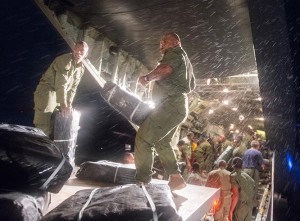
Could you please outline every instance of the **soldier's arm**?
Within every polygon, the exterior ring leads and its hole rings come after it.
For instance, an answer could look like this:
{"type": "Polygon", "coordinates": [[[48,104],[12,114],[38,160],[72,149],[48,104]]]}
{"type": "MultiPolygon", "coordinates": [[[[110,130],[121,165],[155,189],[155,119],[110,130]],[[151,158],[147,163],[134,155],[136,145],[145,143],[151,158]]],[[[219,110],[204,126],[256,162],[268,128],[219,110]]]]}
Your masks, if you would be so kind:
{"type": "Polygon", "coordinates": [[[67,89],[68,73],[71,67],[71,64],[69,60],[68,60],[64,57],[57,57],[53,63],[53,68],[55,71],[55,89],[56,93],[57,103],[59,103],[63,106],[67,106],[67,89]]]}
{"type": "Polygon", "coordinates": [[[211,175],[209,172],[208,177],[205,184],[206,187],[212,187],[211,182],[212,184],[211,178],[212,180],[211,175]]]}
{"type": "Polygon", "coordinates": [[[149,82],[153,81],[157,81],[162,80],[166,78],[170,75],[172,74],[173,70],[171,66],[167,64],[159,64],[158,66],[146,75],[142,76],[140,76],[138,81],[143,85],[147,85],[149,82]]]}
{"type": "Polygon", "coordinates": [[[67,100],[67,105],[71,107],[77,90],[77,88],[81,80],[81,76],[82,77],[84,72],[84,68],[82,68],[80,74],[76,75],[74,78],[73,84],[72,85],[68,93],[67,100]]]}
{"type": "Polygon", "coordinates": [[[235,177],[231,176],[230,179],[231,185],[232,199],[230,208],[229,217],[228,216],[229,221],[233,221],[232,220],[233,213],[238,201],[239,195],[239,191],[238,186],[236,182],[235,177]]]}
{"type": "Polygon", "coordinates": [[[173,52],[173,50],[168,50],[164,55],[162,59],[158,65],[157,64],[156,68],[149,72],[147,75],[139,77],[139,83],[143,84],[141,85],[146,85],[151,81],[159,81],[164,79],[171,75],[173,72],[183,61],[182,59],[183,59],[181,55],[177,55],[179,54],[173,52]]]}

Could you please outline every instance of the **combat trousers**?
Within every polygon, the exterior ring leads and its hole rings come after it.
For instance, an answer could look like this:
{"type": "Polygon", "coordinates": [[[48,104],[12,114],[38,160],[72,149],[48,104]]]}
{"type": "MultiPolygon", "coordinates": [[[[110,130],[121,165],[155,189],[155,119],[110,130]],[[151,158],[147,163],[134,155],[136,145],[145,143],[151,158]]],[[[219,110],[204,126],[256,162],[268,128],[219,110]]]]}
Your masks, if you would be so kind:
{"type": "Polygon", "coordinates": [[[254,192],[253,206],[256,207],[258,206],[258,199],[257,201],[258,193],[259,177],[259,170],[252,168],[244,168],[243,170],[253,179],[255,183],[254,192]]]}
{"type": "Polygon", "coordinates": [[[233,217],[233,221],[252,221],[252,211],[253,207],[252,206],[252,202],[241,202],[239,201],[236,206],[234,210],[233,217]]]}
{"type": "Polygon", "coordinates": [[[182,96],[170,97],[158,105],[149,115],[141,125],[136,135],[135,142],[135,162],[137,174],[136,175],[136,179],[142,182],[149,183],[151,180],[154,156],[154,149],[155,149],[162,164],[162,165],[168,174],[180,173],[180,171],[177,162],[175,153],[170,143],[175,132],[178,126],[186,119],[188,111],[187,103],[187,99],[185,95],[180,95],[182,96]]]}

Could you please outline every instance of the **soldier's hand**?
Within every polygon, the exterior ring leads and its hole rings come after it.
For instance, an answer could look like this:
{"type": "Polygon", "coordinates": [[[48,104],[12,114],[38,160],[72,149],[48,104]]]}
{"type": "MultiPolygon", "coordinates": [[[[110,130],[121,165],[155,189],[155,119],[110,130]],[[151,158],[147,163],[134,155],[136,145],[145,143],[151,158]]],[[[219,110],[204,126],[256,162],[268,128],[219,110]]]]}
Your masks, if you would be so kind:
{"type": "Polygon", "coordinates": [[[144,76],[140,76],[138,80],[138,81],[141,85],[145,86],[150,82],[148,81],[147,80],[147,79],[145,75],[144,76]]]}
{"type": "Polygon", "coordinates": [[[60,108],[60,112],[61,112],[63,117],[68,117],[70,114],[72,110],[72,107],[70,106],[64,105],[66,104],[61,104],[60,108]]]}

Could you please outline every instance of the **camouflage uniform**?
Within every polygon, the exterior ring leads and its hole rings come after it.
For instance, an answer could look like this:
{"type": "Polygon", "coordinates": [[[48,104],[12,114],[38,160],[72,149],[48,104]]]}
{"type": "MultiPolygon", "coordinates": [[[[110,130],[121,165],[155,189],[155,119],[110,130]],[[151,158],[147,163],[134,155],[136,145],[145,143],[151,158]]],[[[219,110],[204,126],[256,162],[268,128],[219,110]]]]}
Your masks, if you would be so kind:
{"type": "Polygon", "coordinates": [[[65,54],[60,56],[55,59],[47,70],[43,75],[34,93],[34,108],[35,112],[34,117],[34,123],[36,127],[42,129],[48,137],[50,133],[50,124],[51,116],[56,107],[61,103],[72,104],[78,85],[84,72],[84,68],[83,64],[76,65],[72,57],[72,54],[65,54]]]}
{"type": "Polygon", "coordinates": [[[262,168],[263,162],[263,158],[262,154],[259,150],[251,148],[246,151],[243,157],[243,170],[251,177],[252,177],[255,183],[254,200],[254,205],[255,207],[258,206],[258,201],[256,200],[258,191],[258,189],[260,174],[259,170],[262,168]]]}
{"type": "Polygon", "coordinates": [[[246,147],[246,149],[249,149],[250,148],[250,144],[253,139],[253,136],[249,135],[251,134],[245,133],[242,143],[242,145],[246,147]]]}
{"type": "MultiPolygon", "coordinates": [[[[186,161],[188,158],[189,162],[191,158],[191,149],[189,144],[185,144],[181,151],[181,153],[180,157],[178,161],[184,162],[187,163],[186,161]]],[[[187,167],[186,164],[182,172],[182,175],[185,180],[188,178],[189,174],[189,172],[187,167]]]]}
{"type": "Polygon", "coordinates": [[[237,170],[230,175],[230,179],[231,185],[237,187],[239,192],[238,201],[233,213],[233,221],[251,221],[252,219],[253,200],[254,192],[254,180],[247,174],[241,170],[237,170]]]}
{"type": "Polygon", "coordinates": [[[194,89],[195,84],[193,72],[191,64],[184,50],[180,47],[166,49],[160,64],[167,64],[171,66],[173,70],[172,74],[162,80],[154,82],[153,93],[153,99],[156,105],[155,109],[151,112],[140,126],[135,139],[135,163],[137,171],[136,177],[138,181],[147,183],[151,181],[152,170],[153,166],[153,147],[155,149],[163,166],[168,174],[180,173],[175,154],[170,144],[171,140],[179,125],[187,118],[188,112],[188,108],[187,93],[194,89]]]}
{"type": "Polygon", "coordinates": [[[214,149],[208,141],[203,141],[199,146],[195,152],[195,156],[196,160],[200,165],[200,169],[203,171],[204,170],[206,170],[206,172],[210,172],[213,169],[214,165],[214,157],[215,157],[214,153],[214,149]]]}

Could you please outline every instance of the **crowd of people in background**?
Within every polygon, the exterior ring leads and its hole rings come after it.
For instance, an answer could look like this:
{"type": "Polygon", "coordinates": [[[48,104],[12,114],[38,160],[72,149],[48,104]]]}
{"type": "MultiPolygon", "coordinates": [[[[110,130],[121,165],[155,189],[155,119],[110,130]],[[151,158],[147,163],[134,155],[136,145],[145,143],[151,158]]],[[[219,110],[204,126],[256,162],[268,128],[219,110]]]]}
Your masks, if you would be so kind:
{"type": "Polygon", "coordinates": [[[265,142],[253,130],[249,129],[239,134],[231,133],[227,135],[219,135],[212,137],[204,135],[200,136],[196,136],[194,132],[188,132],[184,138],[180,139],[175,150],[179,164],[181,165],[182,175],[187,183],[191,184],[217,188],[221,189],[220,199],[214,209],[214,220],[232,220],[236,221],[245,220],[252,220],[253,211],[257,210],[259,200],[258,191],[260,177],[260,173],[265,170],[268,160],[268,155],[265,155],[263,151],[265,142]]]}
{"type": "MultiPolygon", "coordinates": [[[[251,221],[257,210],[259,205],[259,193],[260,177],[266,170],[269,165],[270,152],[266,146],[264,137],[259,135],[251,128],[248,127],[240,133],[229,132],[222,135],[216,135],[212,136],[205,134],[201,134],[188,131],[178,142],[174,150],[182,176],[187,184],[218,188],[220,189],[220,197],[217,203],[213,208],[214,221],[251,221]]],[[[159,158],[156,154],[153,170],[154,170],[153,178],[162,179],[168,179],[168,175],[160,165],[159,158]]]]}
{"type": "MultiPolygon", "coordinates": [[[[253,130],[244,131],[240,134],[230,133],[223,135],[212,136],[204,133],[198,133],[202,126],[209,124],[203,119],[199,119],[198,115],[202,110],[197,99],[192,100],[189,110],[187,106],[188,100],[187,94],[194,90],[196,84],[192,66],[187,55],[181,46],[181,41],[177,33],[165,33],[161,39],[160,46],[162,57],[155,69],[146,74],[139,77],[138,81],[143,87],[154,81],[154,99],[158,105],[156,107],[140,126],[136,134],[134,154],[126,152],[121,162],[125,164],[135,164],[136,170],[136,179],[142,183],[149,183],[153,177],[153,170],[159,170],[155,165],[153,158],[154,149],[167,175],[161,175],[162,179],[169,179],[170,190],[185,188],[186,183],[197,185],[217,188],[221,190],[219,201],[215,207],[214,221],[251,221],[253,209],[258,207],[258,190],[260,178],[260,172],[266,168],[263,154],[261,150],[262,142],[253,130]],[[197,134],[190,131],[183,137],[179,141],[173,151],[170,144],[177,130],[190,116],[192,119],[188,127],[194,124],[197,134]]],[[[88,45],[81,40],[74,45],[73,53],[62,55],[55,59],[41,79],[34,94],[35,110],[34,122],[35,126],[43,130],[46,135],[50,137],[52,129],[50,122],[53,113],[58,106],[60,110],[65,116],[72,111],[72,103],[79,83],[84,71],[83,60],[88,54],[88,45]]]]}

